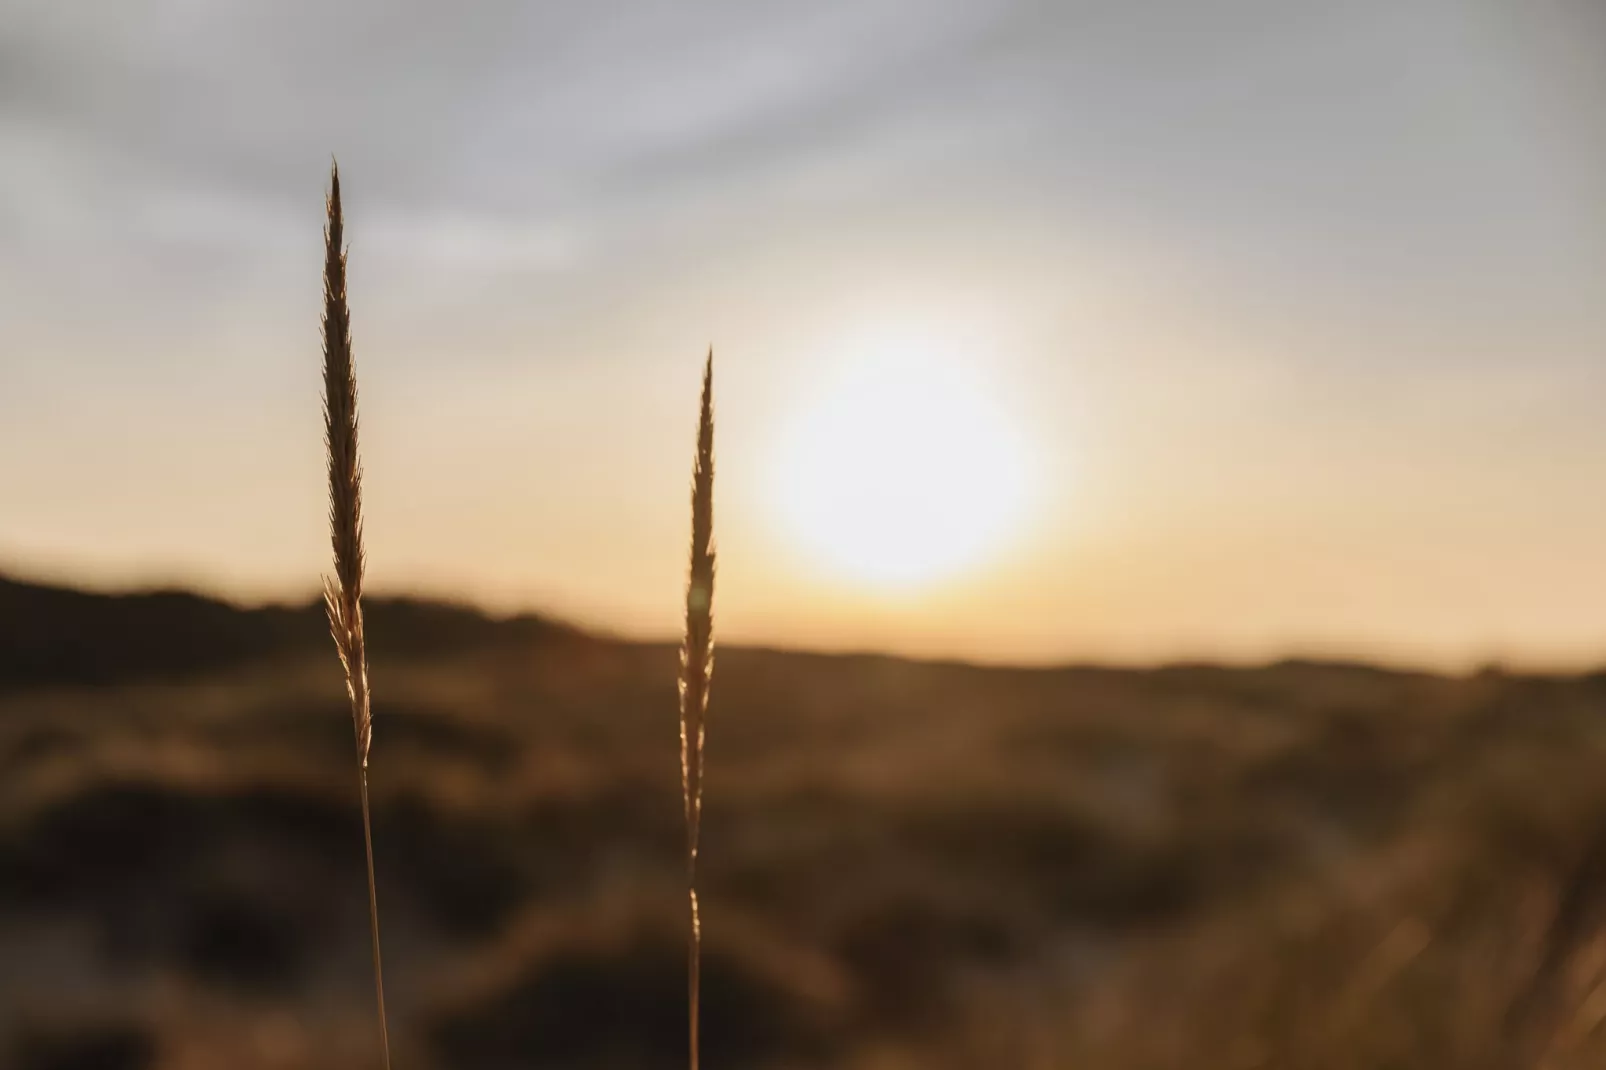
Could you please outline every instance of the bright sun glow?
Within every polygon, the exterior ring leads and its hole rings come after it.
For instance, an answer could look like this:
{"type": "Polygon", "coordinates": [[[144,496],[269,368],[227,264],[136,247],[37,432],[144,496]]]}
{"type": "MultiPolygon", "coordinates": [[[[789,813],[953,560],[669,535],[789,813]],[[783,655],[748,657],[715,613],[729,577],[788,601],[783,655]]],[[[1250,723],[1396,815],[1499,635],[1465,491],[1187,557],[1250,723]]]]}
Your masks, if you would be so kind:
{"type": "Polygon", "coordinates": [[[975,368],[930,343],[881,339],[855,350],[839,375],[822,383],[820,395],[805,404],[783,440],[772,487],[785,529],[821,565],[861,584],[904,589],[930,584],[983,561],[1019,529],[1028,499],[1027,452],[1017,431],[975,368]]]}

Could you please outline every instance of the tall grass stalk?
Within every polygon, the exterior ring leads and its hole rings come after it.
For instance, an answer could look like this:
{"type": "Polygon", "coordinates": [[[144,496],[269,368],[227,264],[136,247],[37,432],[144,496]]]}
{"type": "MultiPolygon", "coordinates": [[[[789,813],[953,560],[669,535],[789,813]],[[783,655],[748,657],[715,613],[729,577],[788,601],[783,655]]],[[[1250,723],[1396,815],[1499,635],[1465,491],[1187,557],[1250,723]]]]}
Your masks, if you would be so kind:
{"type": "Polygon", "coordinates": [[[701,930],[697,886],[697,868],[703,787],[705,721],[713,663],[712,607],[715,573],[715,555],[712,544],[714,459],[713,454],[712,353],[710,348],[703,375],[699,424],[691,495],[692,531],[686,602],[686,629],[681,662],[680,696],[681,759],[686,830],[686,854],[689,915],[688,976],[689,1049],[691,1070],[698,1070],[701,930]]]}
{"type": "Polygon", "coordinates": [[[329,486],[329,515],[335,575],[324,579],[325,600],[333,639],[345,674],[355,733],[366,861],[375,984],[383,1065],[389,1070],[390,1057],[384,997],[367,771],[371,740],[371,703],[361,598],[365,560],[361,508],[361,468],[358,449],[357,389],[352,360],[338,164],[332,164],[327,210],[323,325],[324,399],[329,486]]]}

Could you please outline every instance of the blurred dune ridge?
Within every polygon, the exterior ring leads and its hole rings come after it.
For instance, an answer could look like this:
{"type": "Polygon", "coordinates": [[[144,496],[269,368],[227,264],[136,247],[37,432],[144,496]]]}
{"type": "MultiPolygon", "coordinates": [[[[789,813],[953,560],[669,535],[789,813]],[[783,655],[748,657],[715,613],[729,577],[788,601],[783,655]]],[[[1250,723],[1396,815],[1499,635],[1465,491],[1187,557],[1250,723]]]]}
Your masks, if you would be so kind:
{"type": "MultiPolygon", "coordinates": [[[[1583,1067],[1599,1063],[1606,890],[1606,676],[1443,675],[1324,663],[1022,670],[722,647],[718,730],[707,741],[719,788],[707,797],[697,884],[704,909],[701,1058],[712,1067],[1583,1067]]],[[[244,609],[191,594],[106,595],[0,581],[0,1057],[4,1067],[378,1066],[347,705],[317,605],[244,609]]],[[[496,621],[467,608],[373,597],[367,615],[378,693],[372,781],[376,872],[386,905],[390,1031],[411,1067],[668,1067],[685,1065],[685,850],[671,708],[680,653],[674,644],[623,643],[535,617],[496,621]]]]}

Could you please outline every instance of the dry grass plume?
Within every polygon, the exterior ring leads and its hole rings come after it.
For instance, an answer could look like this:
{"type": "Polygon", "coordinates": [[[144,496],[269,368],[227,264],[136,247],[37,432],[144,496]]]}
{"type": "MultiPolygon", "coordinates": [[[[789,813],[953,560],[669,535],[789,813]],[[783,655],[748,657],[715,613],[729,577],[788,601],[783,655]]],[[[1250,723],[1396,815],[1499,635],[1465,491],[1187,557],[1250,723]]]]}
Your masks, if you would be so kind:
{"type": "Polygon", "coordinates": [[[361,598],[365,562],[361,502],[361,469],[358,447],[357,389],[352,360],[341,199],[338,166],[332,165],[327,210],[323,327],[324,395],[329,492],[329,515],[335,574],[324,579],[325,597],[331,631],[344,670],[355,732],[366,859],[376,992],[383,1063],[388,1070],[390,1063],[382,974],[367,772],[371,738],[371,703],[361,598]]]}
{"type": "Polygon", "coordinates": [[[701,930],[696,880],[703,784],[705,721],[713,663],[712,608],[716,560],[712,544],[714,459],[713,454],[712,357],[711,349],[704,369],[691,499],[692,533],[686,603],[686,627],[680,683],[681,758],[686,829],[686,853],[689,915],[688,992],[690,1068],[697,1070],[699,1061],[699,1026],[701,930]]]}

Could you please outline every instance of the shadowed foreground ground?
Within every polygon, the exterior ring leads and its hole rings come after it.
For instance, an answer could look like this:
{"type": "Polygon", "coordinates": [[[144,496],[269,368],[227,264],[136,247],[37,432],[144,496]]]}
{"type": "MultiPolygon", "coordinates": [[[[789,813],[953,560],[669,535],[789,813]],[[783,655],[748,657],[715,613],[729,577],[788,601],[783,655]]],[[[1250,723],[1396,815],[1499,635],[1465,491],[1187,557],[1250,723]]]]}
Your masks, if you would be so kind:
{"type": "MultiPolygon", "coordinates": [[[[710,732],[705,830],[705,1064],[711,1068],[1433,1068],[1598,1066],[1606,1056],[1606,800],[1606,678],[1439,677],[1342,666],[1021,671],[729,650],[719,660],[710,732]]],[[[352,737],[336,663],[314,610],[241,611],[191,598],[104,599],[0,582],[0,1066],[32,1070],[377,1066],[352,737]]],[[[397,1068],[670,1068],[684,1065],[683,892],[673,649],[596,641],[533,619],[497,624],[465,612],[394,602],[374,606],[376,849],[397,1068]]]]}

